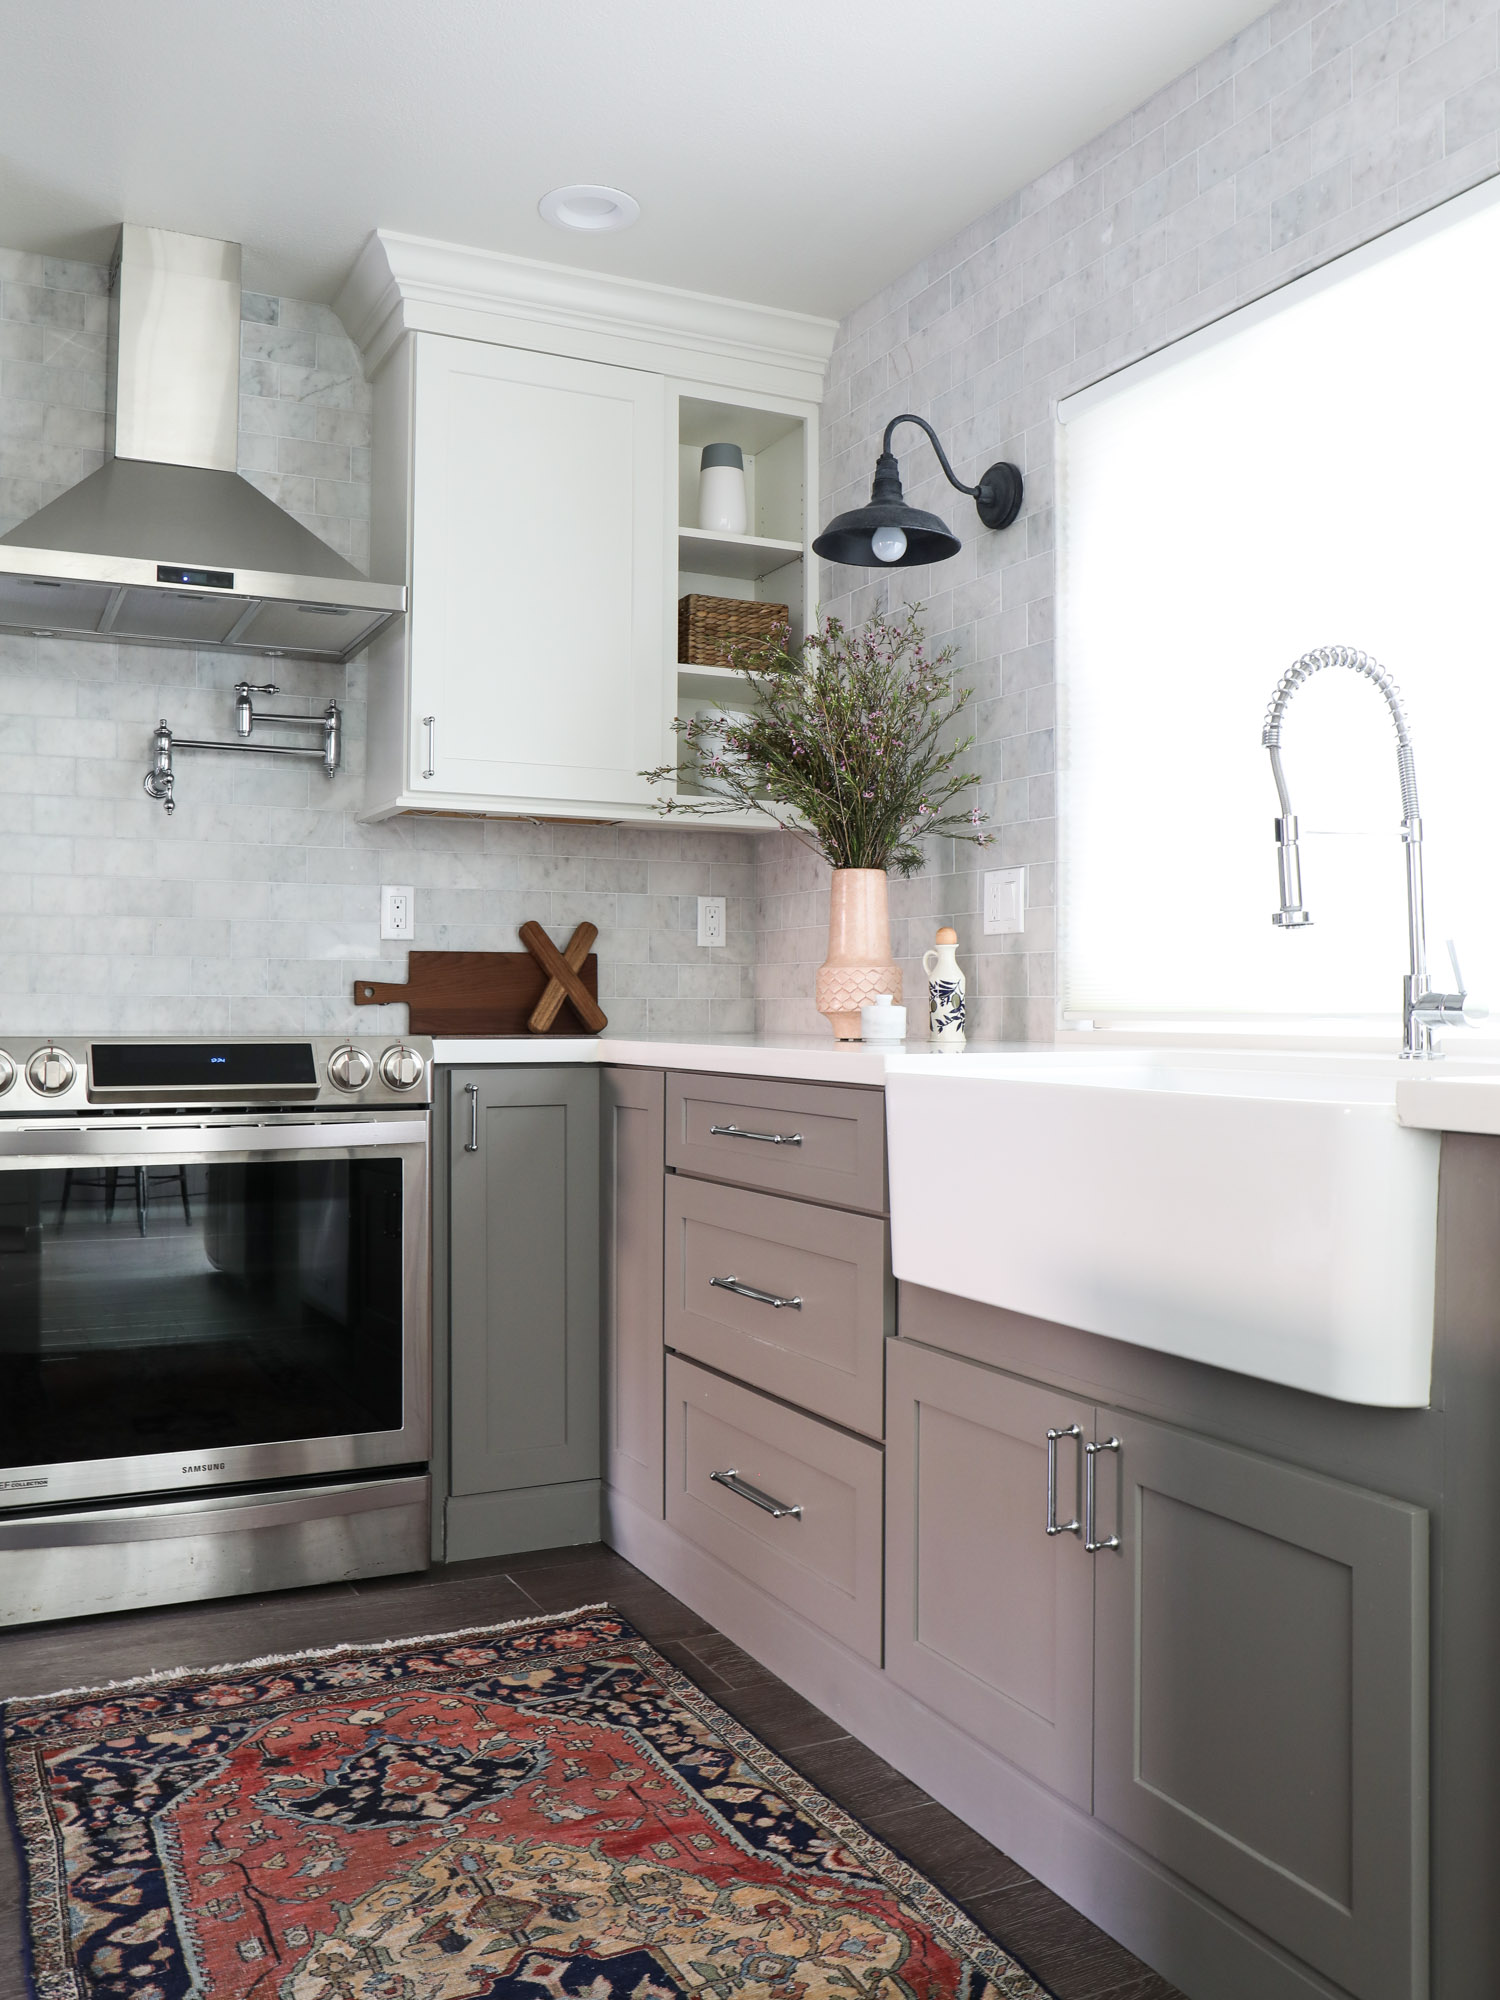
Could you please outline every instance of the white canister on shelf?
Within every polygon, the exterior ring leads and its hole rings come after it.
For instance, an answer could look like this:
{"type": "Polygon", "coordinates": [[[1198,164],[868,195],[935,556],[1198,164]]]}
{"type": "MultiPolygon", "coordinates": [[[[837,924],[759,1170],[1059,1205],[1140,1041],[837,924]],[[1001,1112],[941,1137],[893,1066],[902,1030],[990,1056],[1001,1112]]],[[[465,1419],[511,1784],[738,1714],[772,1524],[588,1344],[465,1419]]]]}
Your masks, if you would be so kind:
{"type": "Polygon", "coordinates": [[[901,1044],[905,1040],[907,1021],[907,1009],[894,1004],[894,996],[890,993],[877,993],[872,1004],[863,1005],[861,1009],[861,1039],[867,1044],[901,1044]]]}
{"type": "Polygon", "coordinates": [[[748,514],[743,453],[740,446],[730,443],[714,443],[703,447],[701,459],[698,526],[702,529],[724,534],[742,535],[747,532],[748,514]]]}
{"type": "Polygon", "coordinates": [[[923,967],[928,980],[930,1001],[930,1033],[933,1043],[940,1048],[960,1049],[965,1045],[966,981],[956,959],[957,932],[946,925],[936,933],[935,947],[924,954],[923,967]]]}

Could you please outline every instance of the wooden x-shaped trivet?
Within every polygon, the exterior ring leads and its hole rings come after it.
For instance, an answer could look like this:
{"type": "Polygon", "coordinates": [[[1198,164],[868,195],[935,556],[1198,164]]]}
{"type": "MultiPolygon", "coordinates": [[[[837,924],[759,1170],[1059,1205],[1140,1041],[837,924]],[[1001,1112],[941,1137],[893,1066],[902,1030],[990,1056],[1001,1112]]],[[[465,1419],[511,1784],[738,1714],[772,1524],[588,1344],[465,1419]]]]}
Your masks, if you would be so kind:
{"type": "Polygon", "coordinates": [[[542,1034],[550,1028],[565,1000],[570,1000],[583,1025],[592,1032],[601,1032],[607,1025],[607,1018],[577,976],[598,936],[597,928],[589,922],[577,926],[564,952],[560,954],[545,930],[535,921],[526,921],[519,928],[520,941],[549,976],[549,982],[528,1020],[529,1031],[542,1034]]]}

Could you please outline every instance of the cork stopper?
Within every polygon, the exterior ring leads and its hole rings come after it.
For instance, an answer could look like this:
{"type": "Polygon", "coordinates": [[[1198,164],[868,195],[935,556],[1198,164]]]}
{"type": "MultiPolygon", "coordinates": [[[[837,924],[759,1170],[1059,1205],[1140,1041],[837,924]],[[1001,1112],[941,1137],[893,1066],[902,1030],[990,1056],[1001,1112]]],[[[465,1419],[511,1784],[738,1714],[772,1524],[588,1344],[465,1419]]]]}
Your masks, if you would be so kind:
{"type": "Polygon", "coordinates": [[[955,929],[945,926],[937,930],[935,942],[939,945],[949,945],[958,943],[958,935],[955,929]]]}

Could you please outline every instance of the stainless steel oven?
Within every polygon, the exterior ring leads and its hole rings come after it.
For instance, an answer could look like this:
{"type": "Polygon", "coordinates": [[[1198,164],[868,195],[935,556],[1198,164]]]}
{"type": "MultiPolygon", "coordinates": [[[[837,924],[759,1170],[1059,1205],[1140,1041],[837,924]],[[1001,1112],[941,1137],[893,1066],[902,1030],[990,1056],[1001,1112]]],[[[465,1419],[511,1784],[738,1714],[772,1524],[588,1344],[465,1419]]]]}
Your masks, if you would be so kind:
{"type": "Polygon", "coordinates": [[[428,1549],[430,1044],[282,1039],[257,1042],[65,1042],[0,1052],[0,1623],[424,1566],[428,1549]]]}

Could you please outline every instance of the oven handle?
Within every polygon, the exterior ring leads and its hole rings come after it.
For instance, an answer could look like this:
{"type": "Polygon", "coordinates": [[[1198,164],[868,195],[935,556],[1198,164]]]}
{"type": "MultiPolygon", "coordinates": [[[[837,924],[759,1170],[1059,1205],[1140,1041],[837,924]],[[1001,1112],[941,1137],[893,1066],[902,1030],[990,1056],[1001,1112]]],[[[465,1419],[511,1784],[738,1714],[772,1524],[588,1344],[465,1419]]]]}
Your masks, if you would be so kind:
{"type": "Polygon", "coordinates": [[[305,1490],[287,1494],[195,1495],[158,1504],[94,1508],[59,1515],[40,1513],[0,1520],[0,1551],[73,1547],[115,1543],[129,1543],[288,1526],[325,1517],[412,1506],[429,1497],[429,1478],[419,1475],[305,1490]]]}
{"type": "Polygon", "coordinates": [[[181,1122],[133,1127],[70,1124],[61,1129],[0,1130],[0,1172],[9,1166],[29,1168],[65,1167],[81,1161],[129,1164],[165,1157],[185,1161],[226,1156],[346,1153],[426,1144],[426,1120],[382,1120],[341,1124],[330,1121],[300,1125],[198,1125],[181,1122]]]}

